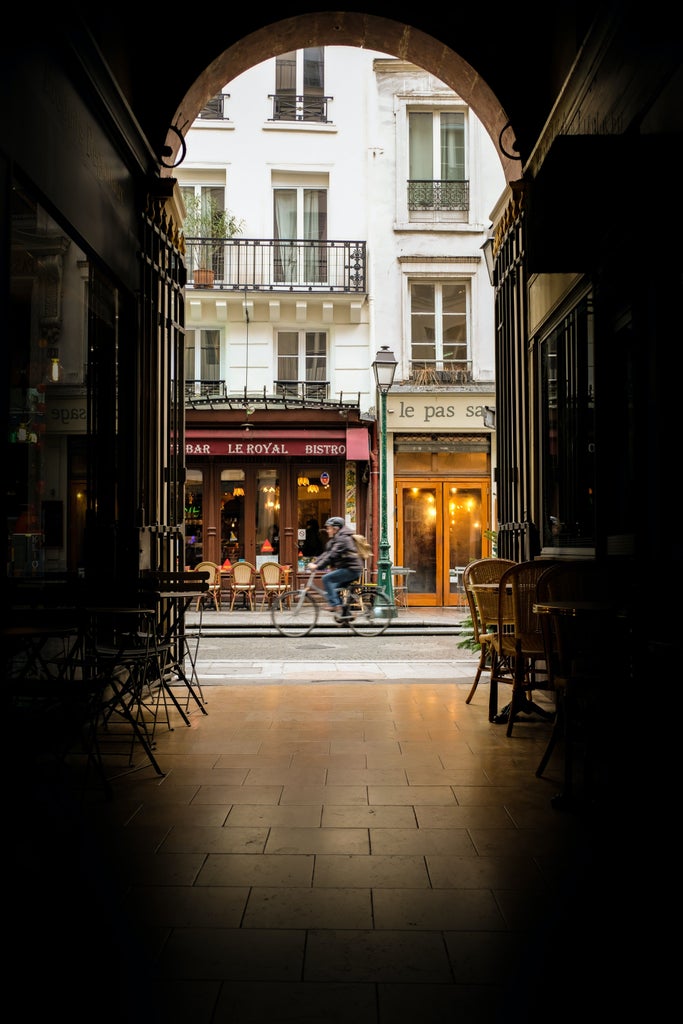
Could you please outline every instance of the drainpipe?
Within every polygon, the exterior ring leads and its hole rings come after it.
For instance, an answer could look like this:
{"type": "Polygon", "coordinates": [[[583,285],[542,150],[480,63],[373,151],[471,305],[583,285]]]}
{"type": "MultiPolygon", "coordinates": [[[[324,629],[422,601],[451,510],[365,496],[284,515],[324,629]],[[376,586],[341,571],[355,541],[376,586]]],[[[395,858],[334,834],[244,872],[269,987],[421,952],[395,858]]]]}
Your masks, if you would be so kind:
{"type": "Polygon", "coordinates": [[[376,566],[379,558],[379,458],[377,421],[374,422],[372,433],[372,446],[370,455],[371,521],[372,525],[371,540],[373,552],[373,560],[376,566]]]}

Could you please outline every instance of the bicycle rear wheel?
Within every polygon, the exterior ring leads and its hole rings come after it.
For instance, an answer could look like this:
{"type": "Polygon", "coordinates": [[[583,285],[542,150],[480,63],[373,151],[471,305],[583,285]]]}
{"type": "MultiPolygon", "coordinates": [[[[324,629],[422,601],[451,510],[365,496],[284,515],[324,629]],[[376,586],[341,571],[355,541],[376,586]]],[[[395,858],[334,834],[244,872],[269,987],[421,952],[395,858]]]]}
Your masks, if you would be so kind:
{"type": "Polygon", "coordinates": [[[385,632],[396,614],[396,610],[384,591],[374,586],[361,586],[354,589],[349,597],[348,612],[351,617],[348,624],[353,633],[364,636],[378,636],[385,632]]]}
{"type": "Polygon", "coordinates": [[[310,594],[302,590],[286,592],[271,603],[271,622],[281,635],[288,637],[301,637],[310,633],[316,627],[319,611],[318,604],[310,594]]]}

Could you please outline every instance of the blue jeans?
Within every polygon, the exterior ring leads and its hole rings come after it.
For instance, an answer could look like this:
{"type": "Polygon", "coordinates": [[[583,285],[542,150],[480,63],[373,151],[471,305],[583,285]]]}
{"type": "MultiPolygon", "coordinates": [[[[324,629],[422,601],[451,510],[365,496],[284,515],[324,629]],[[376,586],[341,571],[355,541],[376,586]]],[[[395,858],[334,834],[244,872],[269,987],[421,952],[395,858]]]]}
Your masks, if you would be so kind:
{"type": "Polygon", "coordinates": [[[337,608],[341,605],[341,600],[339,594],[339,588],[344,585],[358,578],[359,574],[356,570],[352,570],[347,568],[338,568],[325,573],[322,578],[322,583],[330,606],[337,608]]]}

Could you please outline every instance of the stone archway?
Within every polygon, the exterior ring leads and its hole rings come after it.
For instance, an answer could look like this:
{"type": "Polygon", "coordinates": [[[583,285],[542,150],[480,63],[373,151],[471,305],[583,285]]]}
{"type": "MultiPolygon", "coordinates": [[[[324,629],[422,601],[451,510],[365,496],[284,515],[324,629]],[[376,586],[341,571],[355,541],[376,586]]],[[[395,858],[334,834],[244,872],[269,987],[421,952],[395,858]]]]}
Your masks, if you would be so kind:
{"type": "Polygon", "coordinates": [[[517,180],[521,174],[519,160],[514,157],[514,131],[504,110],[486,83],[472,67],[454,51],[435,38],[402,22],[367,14],[343,12],[321,12],[303,14],[279,21],[253,32],[224,50],[194,82],[176,112],[172,130],[168,133],[166,144],[171,155],[167,163],[169,177],[182,145],[182,138],[207,101],[219,92],[226,83],[258,64],[276,55],[308,46],[346,46],[381,51],[411,62],[433,74],[458,93],[476,114],[493,140],[507,181],[517,180]]]}

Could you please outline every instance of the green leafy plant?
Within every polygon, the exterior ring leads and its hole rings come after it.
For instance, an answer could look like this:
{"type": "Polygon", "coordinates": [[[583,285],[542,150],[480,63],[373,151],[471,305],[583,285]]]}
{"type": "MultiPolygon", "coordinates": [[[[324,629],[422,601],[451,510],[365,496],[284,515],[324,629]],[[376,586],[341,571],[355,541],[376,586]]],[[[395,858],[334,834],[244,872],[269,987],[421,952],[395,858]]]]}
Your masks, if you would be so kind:
{"type": "Polygon", "coordinates": [[[497,531],[491,530],[484,530],[483,536],[491,542],[491,553],[492,557],[497,557],[497,531]]]}
{"type": "MultiPolygon", "coordinates": [[[[201,195],[195,194],[185,199],[186,216],[183,225],[183,234],[186,239],[214,240],[218,243],[241,233],[245,222],[238,219],[231,211],[220,208],[214,195],[205,192],[201,195]]],[[[192,258],[195,269],[212,269],[215,254],[220,251],[220,245],[199,244],[195,241],[192,245],[192,258]]]]}
{"type": "Polygon", "coordinates": [[[470,616],[460,622],[461,637],[456,646],[460,649],[466,649],[472,651],[479,651],[481,646],[474,638],[473,622],[470,616]]]}

